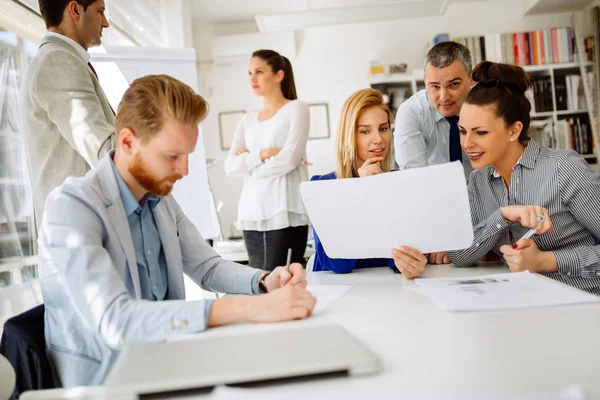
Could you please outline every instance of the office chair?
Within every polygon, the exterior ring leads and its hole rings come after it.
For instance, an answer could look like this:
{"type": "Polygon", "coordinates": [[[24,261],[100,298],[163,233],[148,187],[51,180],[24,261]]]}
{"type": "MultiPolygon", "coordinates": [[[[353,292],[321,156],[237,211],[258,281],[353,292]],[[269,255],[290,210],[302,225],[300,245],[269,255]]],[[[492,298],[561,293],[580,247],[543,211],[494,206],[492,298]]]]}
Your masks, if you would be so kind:
{"type": "Polygon", "coordinates": [[[44,331],[44,320],[45,308],[42,304],[9,319],[4,323],[4,329],[0,343],[0,353],[11,363],[16,375],[16,386],[10,400],[17,399],[21,393],[27,390],[49,389],[55,387],[51,366],[46,350],[44,331]]]}

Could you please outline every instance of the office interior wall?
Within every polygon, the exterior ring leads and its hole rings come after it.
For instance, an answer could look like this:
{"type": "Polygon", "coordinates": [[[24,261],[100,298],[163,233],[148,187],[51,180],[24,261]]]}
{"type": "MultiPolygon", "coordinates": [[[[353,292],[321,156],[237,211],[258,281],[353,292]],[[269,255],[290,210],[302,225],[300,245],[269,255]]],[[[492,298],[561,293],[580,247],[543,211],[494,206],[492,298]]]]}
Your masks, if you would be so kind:
{"type": "MultiPolygon", "coordinates": [[[[370,60],[380,60],[386,64],[401,62],[407,63],[409,70],[422,68],[423,58],[434,36],[439,33],[447,32],[454,36],[482,35],[492,33],[523,31],[569,25],[571,13],[562,13],[523,17],[521,0],[495,0],[491,1],[450,3],[444,16],[435,17],[310,28],[296,32],[297,55],[289,55],[293,65],[299,98],[309,103],[327,103],[329,107],[330,127],[330,139],[309,140],[307,151],[308,160],[314,164],[310,168],[310,174],[321,174],[333,171],[335,164],[334,154],[335,130],[343,102],[354,91],[369,86],[368,66],[370,60]]],[[[261,108],[261,101],[253,96],[247,78],[247,62],[230,65],[210,65],[210,35],[220,31],[236,32],[234,28],[221,29],[217,27],[203,26],[194,28],[194,38],[199,60],[206,61],[199,66],[199,78],[200,92],[206,96],[211,106],[211,111],[204,125],[206,156],[222,161],[228,153],[220,148],[218,114],[223,111],[240,110],[255,110],[261,108]]],[[[230,236],[237,213],[237,206],[242,184],[241,178],[229,178],[225,175],[223,163],[221,162],[208,171],[216,199],[224,202],[221,219],[225,236],[230,236]]]]}

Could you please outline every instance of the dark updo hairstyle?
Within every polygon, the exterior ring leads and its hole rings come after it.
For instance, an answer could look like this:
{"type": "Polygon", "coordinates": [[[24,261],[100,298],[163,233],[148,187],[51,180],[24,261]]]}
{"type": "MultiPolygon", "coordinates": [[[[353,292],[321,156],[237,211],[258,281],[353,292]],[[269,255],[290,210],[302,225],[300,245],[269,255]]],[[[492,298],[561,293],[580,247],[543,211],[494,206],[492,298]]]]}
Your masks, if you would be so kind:
{"type": "Polygon", "coordinates": [[[290,62],[287,58],[272,50],[257,50],[252,54],[252,58],[257,57],[261,59],[271,66],[273,73],[276,73],[282,69],[284,73],[284,77],[281,83],[281,90],[285,98],[289,100],[296,100],[297,96],[292,67],[290,62]]]}
{"type": "Polygon", "coordinates": [[[531,105],[524,93],[533,86],[525,71],[520,67],[512,65],[487,61],[483,61],[477,65],[473,71],[472,78],[477,84],[469,91],[465,103],[482,106],[492,104],[496,106],[497,116],[504,118],[507,127],[518,121],[524,125],[519,137],[519,141],[525,141],[529,139],[527,134],[530,124],[530,117],[531,105]]]}

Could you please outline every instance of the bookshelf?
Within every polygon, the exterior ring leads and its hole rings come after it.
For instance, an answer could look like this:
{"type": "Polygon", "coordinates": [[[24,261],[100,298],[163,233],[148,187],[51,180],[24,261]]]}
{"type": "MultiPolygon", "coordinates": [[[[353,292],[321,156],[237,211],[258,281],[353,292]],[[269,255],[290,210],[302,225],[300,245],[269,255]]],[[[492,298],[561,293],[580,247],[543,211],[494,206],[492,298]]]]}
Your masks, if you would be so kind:
{"type": "MultiPolygon", "coordinates": [[[[584,40],[578,29],[579,23],[574,17],[571,27],[554,28],[532,32],[520,32],[488,35],[479,37],[453,39],[470,47],[475,59],[486,59],[493,61],[519,64],[529,75],[533,84],[533,89],[527,93],[532,106],[530,135],[542,145],[555,148],[572,149],[580,153],[595,169],[600,169],[600,153],[597,121],[598,99],[600,88],[597,83],[596,61],[589,61],[584,48],[584,40]],[[549,61],[560,61],[553,64],[549,61]]],[[[371,76],[370,86],[382,92],[390,109],[395,114],[399,105],[417,91],[425,88],[422,69],[409,74],[392,74],[384,76],[371,76]]],[[[595,43],[600,41],[594,31],[595,43]]]]}
{"type": "Polygon", "coordinates": [[[572,149],[580,153],[591,164],[597,164],[593,135],[594,119],[585,98],[584,75],[588,82],[594,80],[593,73],[593,63],[589,61],[578,63],[569,63],[544,65],[522,66],[532,80],[533,89],[526,93],[532,105],[531,119],[532,125],[529,134],[542,145],[555,148],[572,149]]]}
{"type": "Polygon", "coordinates": [[[378,75],[370,77],[370,87],[380,91],[384,96],[386,103],[394,115],[396,115],[397,109],[402,102],[410,97],[418,91],[425,88],[423,76],[424,75],[423,70],[418,70],[413,72],[413,74],[400,74],[378,75]]]}

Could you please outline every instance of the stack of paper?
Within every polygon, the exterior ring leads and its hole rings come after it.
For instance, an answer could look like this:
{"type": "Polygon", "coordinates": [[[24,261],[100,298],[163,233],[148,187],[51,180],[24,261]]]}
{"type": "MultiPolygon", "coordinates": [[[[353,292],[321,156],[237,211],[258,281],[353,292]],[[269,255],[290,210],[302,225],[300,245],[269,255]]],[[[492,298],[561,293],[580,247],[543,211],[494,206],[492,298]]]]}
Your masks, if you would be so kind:
{"type": "Polygon", "coordinates": [[[498,274],[474,277],[415,279],[416,287],[411,288],[427,296],[442,309],[455,312],[484,311],[579,304],[600,302],[600,298],[588,293],[528,272],[498,274]]]}

